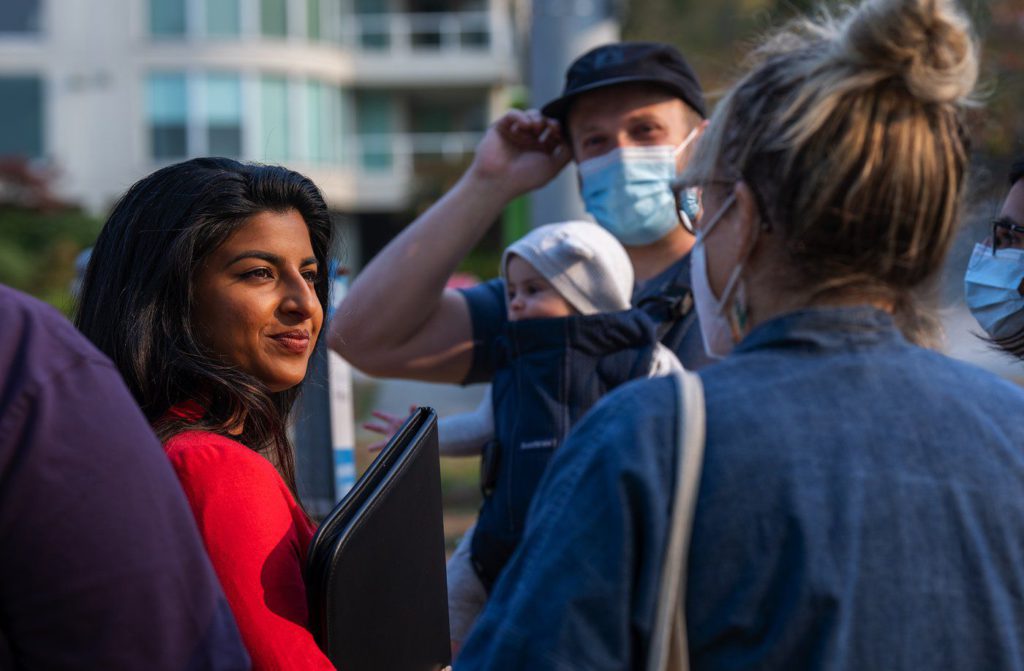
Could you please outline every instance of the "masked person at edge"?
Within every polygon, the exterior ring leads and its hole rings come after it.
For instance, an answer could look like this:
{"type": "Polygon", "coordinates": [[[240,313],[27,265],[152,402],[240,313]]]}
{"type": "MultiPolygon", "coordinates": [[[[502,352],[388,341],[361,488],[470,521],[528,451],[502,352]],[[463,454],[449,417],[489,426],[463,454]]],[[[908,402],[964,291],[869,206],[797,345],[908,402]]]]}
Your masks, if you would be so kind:
{"type": "MultiPolygon", "coordinates": [[[[916,292],[938,276],[958,227],[968,164],[963,108],[977,79],[977,50],[969,21],[950,0],[871,0],[833,20],[805,21],[764,44],[756,66],[722,100],[678,186],[701,186],[703,207],[691,272],[705,345],[724,360],[700,371],[706,403],[706,439],[684,584],[690,664],[695,670],[756,669],[1024,670],[1024,573],[1020,569],[1024,540],[1024,390],[987,372],[908,342],[896,324],[917,318],[916,292]]],[[[656,607],[673,503],[681,412],[675,379],[659,378],[628,383],[607,395],[576,428],[556,454],[533,502],[522,543],[507,566],[455,669],[644,669],[656,607]]]]}
{"type": "Polygon", "coordinates": [[[966,301],[973,315],[996,345],[1019,358],[1024,358],[1024,158],[1012,165],[1009,181],[1011,187],[999,215],[992,223],[992,234],[989,240],[975,246],[965,278],[966,301]]]}
{"type": "Polygon", "coordinates": [[[572,159],[577,161],[582,194],[588,211],[623,243],[633,265],[637,287],[632,301],[656,320],[664,342],[687,368],[698,368],[706,362],[689,293],[689,253],[694,237],[679,221],[691,222],[696,214],[696,199],[688,199],[687,212],[678,214],[668,184],[682,166],[703,126],[704,98],[694,72],[674,48],[661,44],[623,43],[599,47],[580,57],[569,69],[563,95],[539,111],[510,111],[490,128],[479,146],[473,163],[454,188],[380,252],[357,277],[331,327],[330,346],[363,371],[379,376],[462,383],[490,380],[494,372],[494,346],[507,321],[504,289],[500,279],[463,291],[444,290],[447,280],[511,200],[549,182],[572,159]]]}

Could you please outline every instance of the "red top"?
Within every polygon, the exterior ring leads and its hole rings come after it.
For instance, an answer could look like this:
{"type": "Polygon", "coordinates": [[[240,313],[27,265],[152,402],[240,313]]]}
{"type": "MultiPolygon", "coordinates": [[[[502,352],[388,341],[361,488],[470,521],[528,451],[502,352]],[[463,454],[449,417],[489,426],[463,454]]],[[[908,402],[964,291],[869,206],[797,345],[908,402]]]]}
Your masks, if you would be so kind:
{"type": "MultiPolygon", "coordinates": [[[[267,459],[234,440],[212,433],[198,430],[179,433],[163,446],[183,487],[213,565],[223,587],[252,660],[252,670],[334,669],[308,630],[308,609],[302,568],[315,527],[300,508],[280,475],[267,459]]],[[[185,403],[170,412],[183,417],[195,416],[198,405],[185,403]]]]}

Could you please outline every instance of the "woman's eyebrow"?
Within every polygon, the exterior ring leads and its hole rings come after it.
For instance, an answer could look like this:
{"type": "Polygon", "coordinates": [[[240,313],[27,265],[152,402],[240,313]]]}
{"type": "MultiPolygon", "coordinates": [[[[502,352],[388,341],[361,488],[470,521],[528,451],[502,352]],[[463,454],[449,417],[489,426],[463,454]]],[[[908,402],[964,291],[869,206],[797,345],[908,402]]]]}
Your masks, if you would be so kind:
{"type": "Polygon", "coordinates": [[[238,254],[225,264],[225,268],[229,267],[234,264],[244,259],[253,258],[263,260],[275,265],[280,265],[282,261],[281,257],[266,251],[256,250],[247,250],[238,254]]]}

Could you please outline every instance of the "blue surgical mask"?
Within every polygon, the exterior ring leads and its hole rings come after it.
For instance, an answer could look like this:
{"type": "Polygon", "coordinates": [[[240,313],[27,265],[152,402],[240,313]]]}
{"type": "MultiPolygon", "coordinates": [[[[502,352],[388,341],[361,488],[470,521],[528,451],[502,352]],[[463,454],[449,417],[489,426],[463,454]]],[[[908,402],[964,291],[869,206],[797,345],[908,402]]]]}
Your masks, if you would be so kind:
{"type": "Polygon", "coordinates": [[[683,226],[691,233],[695,233],[694,223],[697,219],[700,213],[701,207],[699,194],[699,190],[695,187],[691,187],[685,191],[682,200],[680,213],[683,221],[683,226]]]}
{"type": "MultiPolygon", "coordinates": [[[[674,198],[669,185],[676,176],[676,158],[696,136],[695,128],[678,147],[664,145],[635,147],[623,147],[579,164],[582,196],[587,210],[597,222],[625,245],[644,245],[652,243],[668,235],[678,224],[674,198]]],[[[686,213],[692,221],[699,206],[694,198],[694,214],[686,213]]]]}
{"type": "Polygon", "coordinates": [[[991,246],[976,244],[965,277],[965,292],[967,305],[983,329],[993,338],[1004,338],[1020,334],[1024,329],[1024,297],[1019,292],[1019,287],[1024,277],[1024,250],[1012,248],[998,249],[994,254],[991,246]]]}

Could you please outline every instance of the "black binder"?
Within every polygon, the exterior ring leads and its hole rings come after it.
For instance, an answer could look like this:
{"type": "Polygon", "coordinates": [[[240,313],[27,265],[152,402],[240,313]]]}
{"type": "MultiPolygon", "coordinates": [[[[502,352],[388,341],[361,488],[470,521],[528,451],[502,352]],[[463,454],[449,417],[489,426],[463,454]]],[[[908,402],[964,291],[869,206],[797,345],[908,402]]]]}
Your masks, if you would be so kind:
{"type": "Polygon", "coordinates": [[[434,671],[451,663],[436,413],[430,408],[420,408],[413,413],[347,495],[324,520],[312,540],[307,559],[306,576],[311,629],[320,647],[337,667],[346,671],[434,671]]]}

